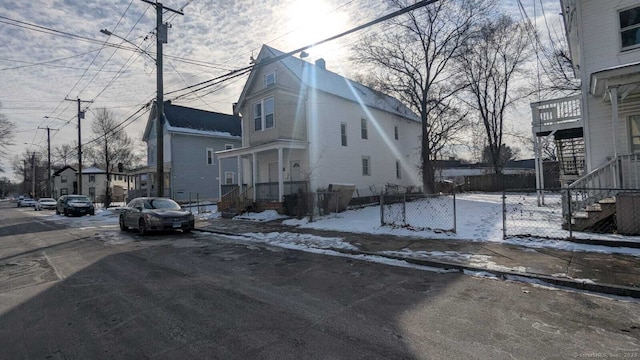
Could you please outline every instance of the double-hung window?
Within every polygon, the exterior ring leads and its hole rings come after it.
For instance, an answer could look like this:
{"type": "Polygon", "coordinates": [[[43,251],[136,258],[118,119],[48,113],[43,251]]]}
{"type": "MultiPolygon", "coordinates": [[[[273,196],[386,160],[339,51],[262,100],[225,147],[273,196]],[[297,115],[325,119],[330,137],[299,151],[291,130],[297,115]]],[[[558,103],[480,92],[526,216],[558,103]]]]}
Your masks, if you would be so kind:
{"type": "Polygon", "coordinates": [[[254,130],[257,131],[261,131],[262,129],[262,102],[254,104],[254,130]]]}
{"type": "Polygon", "coordinates": [[[260,131],[264,129],[274,128],[275,124],[274,97],[266,98],[259,102],[254,104],[254,113],[253,111],[254,119],[254,131],[260,131]]]}
{"type": "Polygon", "coordinates": [[[61,183],[67,183],[67,176],[65,175],[61,175],[61,183]]]}
{"type": "Polygon", "coordinates": [[[640,5],[632,8],[625,10],[619,12],[621,47],[622,51],[638,48],[640,47],[640,5]]]}
{"type": "Polygon", "coordinates": [[[206,151],[206,161],[207,165],[213,165],[214,163],[214,153],[213,148],[207,148],[206,151]]]}
{"type": "Polygon", "coordinates": [[[629,116],[629,122],[630,144],[631,152],[640,152],[640,115],[629,116]]]}
{"type": "Polygon", "coordinates": [[[90,174],[88,178],[89,182],[91,183],[95,183],[96,179],[94,174],[90,174]]]}
{"type": "Polygon", "coordinates": [[[346,147],[347,145],[347,124],[345,123],[341,123],[340,127],[341,135],[341,145],[346,147]]]}
{"type": "Polygon", "coordinates": [[[365,176],[370,176],[371,174],[371,161],[369,156],[363,156],[362,159],[362,175],[365,176]]]}
{"type": "Polygon", "coordinates": [[[276,75],[275,71],[265,75],[265,84],[267,88],[276,84],[276,75]]]}
{"type": "Polygon", "coordinates": [[[368,139],[367,122],[367,120],[363,118],[361,120],[361,135],[362,139],[368,139]]]}

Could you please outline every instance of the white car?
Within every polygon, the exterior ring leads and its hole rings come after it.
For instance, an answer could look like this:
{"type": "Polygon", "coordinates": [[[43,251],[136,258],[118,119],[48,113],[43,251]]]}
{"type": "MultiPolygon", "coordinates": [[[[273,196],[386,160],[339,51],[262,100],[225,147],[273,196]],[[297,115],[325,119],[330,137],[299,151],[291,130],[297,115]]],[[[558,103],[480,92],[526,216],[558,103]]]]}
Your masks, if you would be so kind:
{"type": "Polygon", "coordinates": [[[33,207],[36,205],[36,201],[30,198],[24,198],[20,200],[19,199],[17,206],[20,207],[33,207]]]}
{"type": "Polygon", "coordinates": [[[55,200],[51,198],[40,198],[36,203],[34,207],[36,211],[39,211],[45,209],[49,210],[53,210],[56,209],[56,204],[57,204],[56,200],[55,200]]]}

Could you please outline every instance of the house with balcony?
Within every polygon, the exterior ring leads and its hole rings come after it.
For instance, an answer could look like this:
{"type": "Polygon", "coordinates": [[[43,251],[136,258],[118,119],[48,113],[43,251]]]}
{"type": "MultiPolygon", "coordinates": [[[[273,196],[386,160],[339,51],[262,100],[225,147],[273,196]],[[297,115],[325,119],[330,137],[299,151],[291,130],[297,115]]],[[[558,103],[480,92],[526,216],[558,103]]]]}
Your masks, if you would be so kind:
{"type": "Polygon", "coordinates": [[[419,164],[421,124],[419,117],[398,100],[353,81],[327,69],[325,61],[321,58],[311,63],[263,44],[234,110],[242,117],[242,147],[215,153],[219,159],[236,163],[240,173],[221,192],[229,195],[226,201],[219,205],[220,210],[242,199],[243,204],[259,204],[258,209],[281,207],[284,196],[300,191],[311,192],[326,190],[335,185],[350,185],[362,196],[382,192],[386,185],[419,186],[419,164]]]}
{"type": "MultiPolygon", "coordinates": [[[[545,137],[552,137],[556,143],[562,183],[572,192],[571,201],[565,204],[565,220],[576,226],[591,222],[580,220],[585,214],[600,212],[594,219],[603,219],[606,211],[610,216],[616,212],[615,199],[620,192],[640,189],[640,3],[636,0],[601,1],[597,0],[560,0],[565,29],[575,76],[581,80],[581,93],[575,96],[532,103],[533,131],[536,141],[536,153],[538,174],[541,168],[540,142],[545,137]]],[[[539,182],[539,189],[545,185],[539,182]]]]}
{"type": "Polygon", "coordinates": [[[163,136],[164,180],[159,182],[156,175],[157,166],[156,113],[155,103],[152,107],[142,139],[147,144],[147,166],[130,171],[135,178],[136,187],[129,198],[140,196],[155,196],[158,186],[164,186],[164,195],[180,202],[187,201],[206,200],[217,201],[220,197],[220,183],[236,178],[237,164],[231,161],[221,165],[215,153],[219,151],[237,148],[241,145],[241,127],[240,118],[236,116],[176,105],[168,101],[164,101],[164,132],[163,136]]]}

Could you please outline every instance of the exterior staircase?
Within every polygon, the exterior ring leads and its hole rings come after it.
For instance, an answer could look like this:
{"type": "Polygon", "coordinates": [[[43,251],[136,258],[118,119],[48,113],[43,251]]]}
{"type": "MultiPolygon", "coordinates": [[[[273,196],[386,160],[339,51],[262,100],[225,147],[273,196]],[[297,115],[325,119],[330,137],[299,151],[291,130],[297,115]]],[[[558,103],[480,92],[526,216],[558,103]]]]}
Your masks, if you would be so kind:
{"type": "Polygon", "coordinates": [[[223,195],[218,205],[218,210],[223,218],[232,218],[243,213],[248,211],[253,205],[253,200],[249,196],[252,192],[253,187],[248,187],[242,192],[240,192],[240,187],[237,187],[223,195]]]}
{"type": "MultiPolygon", "coordinates": [[[[607,225],[603,225],[604,222],[616,215],[616,200],[614,196],[610,198],[602,199],[595,203],[588,206],[583,210],[576,211],[572,214],[571,223],[571,229],[574,231],[591,231],[600,232],[607,225]]],[[[568,223],[564,224],[564,228],[568,229],[568,223]]]]}

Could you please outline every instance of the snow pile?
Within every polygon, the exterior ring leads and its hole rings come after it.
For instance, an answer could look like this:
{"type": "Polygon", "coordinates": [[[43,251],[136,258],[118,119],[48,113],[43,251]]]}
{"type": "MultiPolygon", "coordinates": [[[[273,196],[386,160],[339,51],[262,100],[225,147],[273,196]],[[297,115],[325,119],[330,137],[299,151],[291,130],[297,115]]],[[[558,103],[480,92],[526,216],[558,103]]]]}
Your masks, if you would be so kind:
{"type": "Polygon", "coordinates": [[[262,221],[260,222],[284,219],[288,217],[283,215],[278,214],[278,212],[274,210],[267,210],[260,213],[247,213],[236,216],[234,219],[244,220],[257,221],[262,221]]]}

